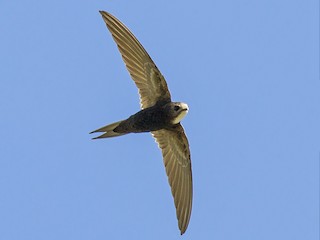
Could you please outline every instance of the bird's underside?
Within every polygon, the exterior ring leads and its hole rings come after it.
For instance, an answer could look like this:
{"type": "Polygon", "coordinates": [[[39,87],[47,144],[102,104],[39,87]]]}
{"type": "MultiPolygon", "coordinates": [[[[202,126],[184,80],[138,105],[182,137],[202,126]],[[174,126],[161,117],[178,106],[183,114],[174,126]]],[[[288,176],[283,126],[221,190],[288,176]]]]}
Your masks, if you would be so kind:
{"type": "Polygon", "coordinates": [[[164,78],[144,48],[126,26],[108,12],[100,11],[103,18],[117,45],[128,70],[134,82],[139,89],[140,101],[142,110],[124,120],[107,125],[90,133],[99,132],[103,134],[93,139],[115,137],[130,133],[151,132],[162,151],[163,159],[165,167],[175,204],[179,228],[182,234],[185,232],[188,226],[191,214],[193,189],[192,188],[192,176],[189,144],[183,128],[180,122],[188,111],[188,106],[184,103],[171,101],[171,96],[164,78]]]}

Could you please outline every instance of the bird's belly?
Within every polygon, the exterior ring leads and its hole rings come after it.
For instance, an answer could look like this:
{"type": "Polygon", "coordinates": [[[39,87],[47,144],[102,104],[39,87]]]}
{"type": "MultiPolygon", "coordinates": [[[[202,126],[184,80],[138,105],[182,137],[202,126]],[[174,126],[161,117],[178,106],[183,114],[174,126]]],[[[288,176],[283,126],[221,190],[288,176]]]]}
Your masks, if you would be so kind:
{"type": "Polygon", "coordinates": [[[159,130],[165,128],[165,125],[166,121],[163,113],[154,111],[153,112],[149,111],[145,111],[143,110],[131,116],[126,120],[121,123],[115,130],[116,132],[123,133],[127,133],[134,132],[132,133],[147,132],[159,130]]]}

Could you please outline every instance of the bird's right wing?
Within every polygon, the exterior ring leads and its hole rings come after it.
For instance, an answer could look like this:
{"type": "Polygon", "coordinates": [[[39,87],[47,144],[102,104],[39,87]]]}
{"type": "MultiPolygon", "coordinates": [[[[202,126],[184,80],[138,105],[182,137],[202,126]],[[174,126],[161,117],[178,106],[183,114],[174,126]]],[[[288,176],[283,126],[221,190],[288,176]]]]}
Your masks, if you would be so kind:
{"type": "Polygon", "coordinates": [[[159,101],[171,102],[171,98],[166,81],[146,51],[136,38],[125,25],[112,15],[104,11],[100,11],[102,17],[111,33],[113,38],[116,43],[128,70],[131,76],[139,90],[141,108],[143,109],[155,105],[159,101]]]}
{"type": "Polygon", "coordinates": [[[193,189],[192,184],[192,176],[190,152],[189,148],[189,144],[183,128],[179,122],[175,129],[171,130],[164,129],[151,132],[162,151],[163,159],[172,193],[174,200],[178,222],[179,228],[182,234],[185,232],[188,226],[191,214],[193,189]]]}

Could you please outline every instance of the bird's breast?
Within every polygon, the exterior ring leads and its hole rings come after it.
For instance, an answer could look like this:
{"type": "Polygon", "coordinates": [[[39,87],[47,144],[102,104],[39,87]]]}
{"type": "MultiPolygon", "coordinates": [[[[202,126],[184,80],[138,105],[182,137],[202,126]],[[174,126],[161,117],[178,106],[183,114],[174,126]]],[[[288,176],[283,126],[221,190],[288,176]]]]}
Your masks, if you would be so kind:
{"type": "Polygon", "coordinates": [[[144,109],[135,114],[131,116],[120,124],[115,130],[117,132],[125,133],[134,132],[136,133],[141,132],[145,132],[156,131],[165,128],[168,123],[168,120],[166,114],[163,110],[162,108],[153,107],[151,108],[144,109]]]}

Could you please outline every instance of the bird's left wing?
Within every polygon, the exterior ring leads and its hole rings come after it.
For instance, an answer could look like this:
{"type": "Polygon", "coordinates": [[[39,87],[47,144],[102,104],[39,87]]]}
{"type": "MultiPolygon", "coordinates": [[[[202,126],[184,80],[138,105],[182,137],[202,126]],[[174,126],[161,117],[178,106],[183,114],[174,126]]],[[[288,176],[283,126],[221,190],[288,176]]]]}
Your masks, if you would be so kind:
{"type": "Polygon", "coordinates": [[[145,49],[127,27],[116,18],[107,12],[100,11],[102,17],[111,33],[113,38],[117,45],[127,69],[139,90],[141,108],[143,109],[155,105],[158,101],[171,102],[171,97],[165,79],[145,49]]]}
{"type": "Polygon", "coordinates": [[[178,222],[179,228],[182,234],[185,232],[188,226],[191,214],[193,189],[192,184],[192,176],[190,152],[189,148],[189,144],[183,128],[180,122],[174,129],[170,130],[164,129],[151,132],[162,151],[163,159],[172,193],[174,200],[178,222]]]}

